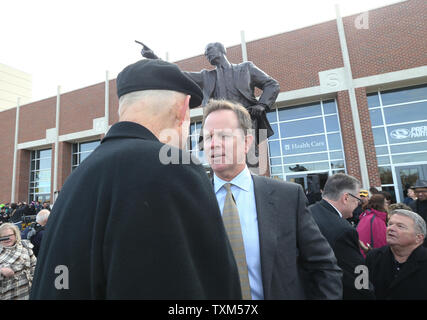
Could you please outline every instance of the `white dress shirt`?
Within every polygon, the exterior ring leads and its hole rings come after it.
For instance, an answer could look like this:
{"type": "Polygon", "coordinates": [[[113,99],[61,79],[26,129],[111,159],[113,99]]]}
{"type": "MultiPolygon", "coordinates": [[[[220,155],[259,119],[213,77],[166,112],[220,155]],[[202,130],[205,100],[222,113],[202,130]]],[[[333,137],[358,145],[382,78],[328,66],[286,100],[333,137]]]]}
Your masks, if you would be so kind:
{"type": "Polygon", "coordinates": [[[221,179],[214,174],[214,188],[218,203],[222,214],[226,195],[226,191],[223,185],[227,183],[232,184],[231,189],[238,209],[244,244],[246,257],[248,268],[248,272],[252,298],[254,300],[259,300],[264,299],[261,270],[260,249],[257,215],[253,181],[249,170],[247,167],[230,181],[225,181],[221,179]]]}

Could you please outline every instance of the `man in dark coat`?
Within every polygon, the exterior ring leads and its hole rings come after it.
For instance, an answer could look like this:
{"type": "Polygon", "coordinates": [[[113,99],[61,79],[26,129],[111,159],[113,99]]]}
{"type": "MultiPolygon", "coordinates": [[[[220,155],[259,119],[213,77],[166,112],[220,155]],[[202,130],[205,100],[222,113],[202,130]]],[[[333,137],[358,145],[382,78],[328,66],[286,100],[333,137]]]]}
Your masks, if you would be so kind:
{"type": "Polygon", "coordinates": [[[117,77],[117,87],[119,99],[119,122],[113,125],[99,146],[67,179],[54,206],[47,225],[40,251],[30,299],[241,299],[241,294],[237,269],[226,235],[212,187],[202,166],[194,163],[182,149],[187,139],[189,128],[189,107],[200,106],[202,93],[199,87],[181,72],[176,65],[158,60],[141,60],[125,68],[117,77]]]}
{"type": "Polygon", "coordinates": [[[205,108],[203,123],[205,153],[214,173],[213,183],[223,217],[237,260],[242,283],[242,291],[245,291],[247,299],[342,299],[342,274],[330,246],[319,230],[307,208],[307,200],[300,185],[251,174],[244,160],[254,138],[250,133],[251,123],[250,115],[243,106],[223,100],[211,100],[205,108]],[[235,221],[229,216],[230,199],[232,198],[239,216],[234,213],[235,221]]]}
{"type": "MultiPolygon", "coordinates": [[[[416,196],[417,196],[417,199],[410,204],[411,209],[415,212],[418,213],[427,223],[427,180],[418,180],[413,188],[416,196]]],[[[424,247],[427,247],[427,240],[425,239],[424,243],[424,247]]]]}
{"type": "Polygon", "coordinates": [[[394,211],[389,220],[387,229],[386,238],[388,245],[374,250],[370,251],[367,256],[366,262],[369,269],[369,276],[375,288],[375,292],[377,299],[391,300],[418,299],[427,300],[427,248],[423,247],[422,244],[426,235],[426,222],[417,214],[408,210],[398,209],[394,211]]]}
{"type": "Polygon", "coordinates": [[[343,300],[362,299],[375,299],[372,286],[370,284],[368,289],[363,288],[358,289],[355,284],[358,273],[356,273],[356,267],[365,265],[365,260],[360,251],[358,234],[356,230],[346,219],[350,218],[354,210],[361,202],[360,198],[354,195],[359,195],[360,187],[360,182],[353,177],[342,173],[338,173],[328,178],[323,191],[323,199],[315,204],[308,206],[322,233],[328,241],[334,252],[339,266],[343,271],[343,300]]]}

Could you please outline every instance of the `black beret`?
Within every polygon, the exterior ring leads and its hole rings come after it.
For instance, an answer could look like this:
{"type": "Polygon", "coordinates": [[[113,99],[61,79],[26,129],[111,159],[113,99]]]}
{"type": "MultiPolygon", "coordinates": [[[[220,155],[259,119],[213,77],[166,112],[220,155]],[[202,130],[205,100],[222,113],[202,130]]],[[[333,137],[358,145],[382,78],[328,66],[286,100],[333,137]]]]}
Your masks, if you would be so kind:
{"type": "Polygon", "coordinates": [[[167,90],[179,92],[187,94],[191,96],[190,103],[190,109],[201,105],[203,98],[203,93],[199,86],[191,79],[182,72],[176,64],[171,63],[158,59],[143,59],[126,67],[118,74],[116,82],[117,86],[117,93],[119,98],[123,95],[134,91],[151,90],[167,90]]]}

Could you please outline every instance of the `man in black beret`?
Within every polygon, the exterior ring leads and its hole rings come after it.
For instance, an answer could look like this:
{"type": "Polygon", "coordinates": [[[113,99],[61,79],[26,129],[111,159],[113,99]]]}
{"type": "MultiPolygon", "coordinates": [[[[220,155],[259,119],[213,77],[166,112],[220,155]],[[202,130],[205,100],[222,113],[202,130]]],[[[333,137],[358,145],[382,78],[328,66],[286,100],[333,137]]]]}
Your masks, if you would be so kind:
{"type": "Polygon", "coordinates": [[[238,271],[225,231],[216,199],[211,185],[203,168],[192,160],[183,149],[187,140],[190,119],[189,108],[200,106],[202,99],[202,90],[175,65],[161,60],[141,60],[125,68],[117,77],[117,89],[119,100],[119,122],[113,125],[99,146],[69,177],[63,187],[50,215],[39,256],[30,299],[241,299],[238,271]],[[75,202],[79,203],[79,210],[75,210],[75,202]]]}

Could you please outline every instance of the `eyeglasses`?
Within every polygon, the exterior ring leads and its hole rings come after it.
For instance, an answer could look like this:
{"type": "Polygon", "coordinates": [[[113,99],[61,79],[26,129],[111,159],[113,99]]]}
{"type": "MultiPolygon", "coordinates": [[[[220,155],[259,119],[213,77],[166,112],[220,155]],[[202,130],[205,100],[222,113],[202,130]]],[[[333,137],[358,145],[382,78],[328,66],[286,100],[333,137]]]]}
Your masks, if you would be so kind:
{"type": "Polygon", "coordinates": [[[1,238],[2,238],[0,241],[7,241],[11,238],[9,237],[15,236],[15,234],[9,234],[11,235],[7,235],[0,237],[1,238]]]}
{"type": "Polygon", "coordinates": [[[350,196],[358,200],[359,204],[362,204],[363,203],[361,198],[358,197],[350,193],[348,193],[350,196]]]}

